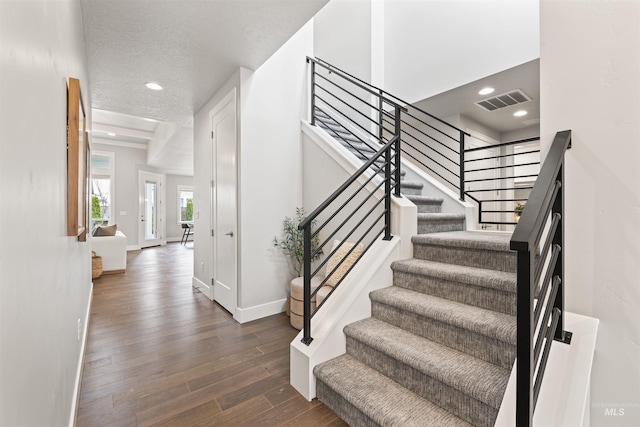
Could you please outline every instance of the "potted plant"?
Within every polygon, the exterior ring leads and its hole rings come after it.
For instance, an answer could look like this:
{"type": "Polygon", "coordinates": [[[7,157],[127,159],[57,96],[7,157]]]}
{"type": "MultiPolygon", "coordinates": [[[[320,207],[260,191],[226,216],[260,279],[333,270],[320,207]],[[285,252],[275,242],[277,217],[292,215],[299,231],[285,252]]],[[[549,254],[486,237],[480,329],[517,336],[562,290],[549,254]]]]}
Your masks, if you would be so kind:
{"type": "Polygon", "coordinates": [[[514,210],[516,223],[517,222],[518,222],[524,209],[525,205],[525,203],[517,203],[514,210]]]}
{"type": "MultiPolygon", "coordinates": [[[[304,247],[304,232],[298,229],[298,225],[305,217],[305,212],[303,208],[296,208],[296,218],[285,217],[283,221],[283,234],[281,239],[274,237],[273,245],[284,251],[289,257],[291,261],[293,276],[297,276],[292,279],[290,285],[290,291],[287,300],[286,312],[290,317],[291,325],[298,330],[302,328],[302,318],[303,310],[302,305],[303,293],[303,289],[304,247]]],[[[319,236],[314,236],[311,240],[311,250],[315,252],[319,246],[319,236]]],[[[315,253],[311,260],[312,262],[321,258],[323,254],[322,249],[315,253]]],[[[311,223],[312,229],[315,224],[315,220],[311,223]]],[[[315,305],[312,299],[312,307],[315,305]]],[[[314,283],[311,284],[313,289],[314,283]]]]}
{"type": "MultiPolygon", "coordinates": [[[[283,235],[281,239],[274,237],[274,246],[278,247],[284,251],[290,258],[292,262],[293,271],[295,271],[294,276],[303,276],[304,246],[304,235],[303,231],[298,229],[299,223],[303,221],[305,217],[305,213],[304,208],[296,208],[296,218],[285,217],[283,221],[283,235]]],[[[319,238],[316,234],[311,241],[311,250],[314,251],[319,247],[319,238]]],[[[321,249],[312,258],[312,262],[320,259],[323,254],[321,249]]],[[[312,227],[315,226],[315,219],[312,223],[312,227]]]]}

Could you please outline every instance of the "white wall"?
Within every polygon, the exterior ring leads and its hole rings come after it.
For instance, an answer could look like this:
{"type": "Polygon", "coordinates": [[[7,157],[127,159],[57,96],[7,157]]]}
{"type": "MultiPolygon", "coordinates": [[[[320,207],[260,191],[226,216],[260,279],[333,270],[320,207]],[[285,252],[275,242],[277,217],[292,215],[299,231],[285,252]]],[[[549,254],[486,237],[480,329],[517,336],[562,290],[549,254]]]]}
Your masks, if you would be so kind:
{"type": "Polygon", "coordinates": [[[566,226],[565,230],[566,308],[571,311],[600,319],[591,389],[591,421],[593,426],[640,426],[640,166],[640,1],[556,1],[542,0],[541,5],[541,140],[547,148],[557,130],[572,129],[573,148],[567,152],[565,178],[566,226]],[[604,414],[610,408],[617,409],[617,416],[604,414]]]}
{"type": "Polygon", "coordinates": [[[115,210],[112,210],[112,216],[111,223],[117,224],[119,230],[123,232],[127,237],[127,247],[135,247],[139,245],[138,229],[140,221],[138,213],[139,209],[138,186],[138,168],[145,168],[147,156],[146,150],[135,148],[102,144],[92,144],[92,150],[108,152],[114,152],[115,171],[114,169],[115,181],[113,190],[115,194],[114,203],[115,210]]]}
{"type": "Polygon", "coordinates": [[[427,1],[385,0],[385,89],[408,102],[415,102],[523,63],[539,57],[539,15],[538,0],[433,0],[427,1]]]}
{"type": "Polygon", "coordinates": [[[165,203],[166,213],[166,219],[165,223],[166,229],[166,241],[180,241],[183,234],[183,230],[181,224],[178,223],[178,197],[177,190],[178,186],[193,186],[193,177],[191,176],[175,175],[167,174],[165,182],[166,204],[165,203]]]}
{"type": "Polygon", "coordinates": [[[371,50],[372,28],[372,4],[370,0],[332,0],[314,16],[314,40],[313,51],[316,56],[366,81],[370,81],[371,75],[372,54],[371,50]]]}
{"type": "Polygon", "coordinates": [[[508,142],[540,136],[540,127],[539,123],[528,127],[512,131],[504,132],[501,135],[501,142],[508,142]]]}
{"type": "Polygon", "coordinates": [[[91,106],[80,5],[78,0],[40,1],[0,1],[0,229],[0,387],[0,426],[58,426],[69,425],[82,346],[78,336],[78,318],[84,325],[91,294],[91,264],[89,244],[66,236],[66,83],[68,77],[80,78],[85,106],[91,106]]]}
{"type": "Polygon", "coordinates": [[[290,281],[289,270],[282,267],[283,254],[273,246],[273,237],[281,234],[283,217],[295,215],[295,206],[300,206],[302,201],[301,148],[300,119],[306,117],[308,108],[307,85],[308,72],[305,57],[313,55],[313,24],[311,20],[256,71],[241,70],[242,87],[240,95],[241,111],[240,176],[240,285],[239,306],[245,310],[286,298],[290,281]]]}

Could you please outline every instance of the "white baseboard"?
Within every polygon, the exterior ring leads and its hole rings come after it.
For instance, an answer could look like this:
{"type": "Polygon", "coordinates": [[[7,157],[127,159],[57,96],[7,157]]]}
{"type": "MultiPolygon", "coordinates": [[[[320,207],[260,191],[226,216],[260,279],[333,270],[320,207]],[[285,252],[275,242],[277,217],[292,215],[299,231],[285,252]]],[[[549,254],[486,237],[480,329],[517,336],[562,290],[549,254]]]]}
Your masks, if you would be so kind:
{"type": "Polygon", "coordinates": [[[204,282],[203,282],[194,276],[192,276],[192,286],[197,289],[201,292],[211,300],[213,300],[213,291],[212,286],[204,282]]]}
{"type": "Polygon", "coordinates": [[[86,345],[89,326],[90,313],[93,294],[93,282],[91,282],[90,290],[84,323],[83,334],[82,338],[77,371],[72,399],[72,404],[69,422],[69,427],[74,427],[75,425],[76,417],[78,406],[80,387],[82,378],[86,345]]]}
{"type": "Polygon", "coordinates": [[[235,318],[240,323],[244,323],[284,312],[286,309],[286,298],[279,300],[247,308],[236,308],[235,318]]]}
{"type": "Polygon", "coordinates": [[[141,250],[141,247],[138,245],[128,245],[126,249],[128,251],[134,251],[141,250]]]}

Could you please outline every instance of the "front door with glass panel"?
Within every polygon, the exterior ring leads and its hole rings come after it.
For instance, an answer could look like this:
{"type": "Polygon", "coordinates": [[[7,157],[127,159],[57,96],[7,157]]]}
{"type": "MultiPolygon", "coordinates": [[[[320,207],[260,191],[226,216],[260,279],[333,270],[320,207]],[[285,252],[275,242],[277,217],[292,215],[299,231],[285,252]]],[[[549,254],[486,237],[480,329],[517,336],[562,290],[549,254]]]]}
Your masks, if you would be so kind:
{"type": "Polygon", "coordinates": [[[139,213],[139,240],[141,248],[160,245],[162,243],[163,225],[162,193],[161,189],[162,175],[144,171],[139,171],[139,198],[140,202],[139,213]]]}

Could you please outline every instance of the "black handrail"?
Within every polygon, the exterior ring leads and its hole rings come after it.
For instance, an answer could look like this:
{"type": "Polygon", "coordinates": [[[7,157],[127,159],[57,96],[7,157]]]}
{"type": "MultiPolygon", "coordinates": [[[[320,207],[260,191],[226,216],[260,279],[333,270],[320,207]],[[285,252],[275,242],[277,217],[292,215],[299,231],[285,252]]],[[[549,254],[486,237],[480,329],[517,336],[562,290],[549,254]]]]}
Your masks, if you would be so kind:
{"type": "Polygon", "coordinates": [[[464,150],[468,153],[470,152],[486,150],[488,148],[493,148],[504,147],[518,144],[522,144],[530,142],[539,141],[539,137],[533,137],[529,138],[523,139],[496,144],[484,147],[479,147],[467,149],[464,150]]]}
{"type": "Polygon", "coordinates": [[[571,148],[571,131],[563,131],[557,133],[511,239],[510,248],[517,252],[517,351],[516,388],[516,426],[532,426],[534,412],[553,340],[569,344],[571,340],[571,332],[564,330],[564,220],[564,161],[566,149],[571,148]],[[544,280],[540,280],[545,269],[544,280]]]}
{"type": "Polygon", "coordinates": [[[389,96],[387,98],[391,104],[405,105],[403,106],[411,105],[412,108],[429,117],[434,119],[451,128],[464,133],[468,136],[471,135],[438,117],[410,104],[410,103],[401,99],[396,96],[361,79],[319,58],[313,58],[307,57],[307,60],[315,61],[316,63],[321,64],[326,68],[333,71],[337,71],[350,78],[378,92],[378,94],[384,94],[389,96]]]}
{"type": "Polygon", "coordinates": [[[381,93],[387,93],[382,90],[353,76],[346,72],[318,58],[306,57],[307,62],[320,66],[352,83],[359,88],[373,95],[382,99],[390,105],[401,105],[397,102],[393,101],[393,100],[381,95],[381,93]]]}

